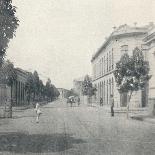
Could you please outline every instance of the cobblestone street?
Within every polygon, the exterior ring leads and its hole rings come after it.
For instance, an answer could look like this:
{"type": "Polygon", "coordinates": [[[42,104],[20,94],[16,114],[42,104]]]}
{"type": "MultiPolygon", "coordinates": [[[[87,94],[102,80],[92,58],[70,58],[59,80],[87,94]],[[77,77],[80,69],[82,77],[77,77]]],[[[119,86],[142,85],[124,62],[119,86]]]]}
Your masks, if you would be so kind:
{"type": "Polygon", "coordinates": [[[108,112],[102,107],[90,107],[84,106],[76,107],[69,107],[65,102],[59,101],[55,101],[54,103],[50,103],[42,108],[43,113],[40,118],[40,122],[36,124],[35,119],[36,119],[34,109],[22,110],[17,110],[14,114],[13,119],[1,119],[0,124],[0,154],[10,155],[11,154],[27,154],[34,155],[32,154],[55,155],[110,155],[154,155],[155,149],[155,124],[136,120],[126,119],[125,114],[117,114],[112,118],[108,112]]]}

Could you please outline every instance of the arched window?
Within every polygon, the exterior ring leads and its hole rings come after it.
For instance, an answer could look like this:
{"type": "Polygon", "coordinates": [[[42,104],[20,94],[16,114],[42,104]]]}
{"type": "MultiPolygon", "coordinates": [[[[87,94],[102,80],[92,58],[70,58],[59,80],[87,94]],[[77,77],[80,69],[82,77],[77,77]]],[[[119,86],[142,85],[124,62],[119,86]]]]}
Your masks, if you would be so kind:
{"type": "Polygon", "coordinates": [[[109,96],[110,96],[112,91],[111,84],[111,79],[109,79],[109,96]]]}
{"type": "Polygon", "coordinates": [[[109,71],[111,71],[111,52],[109,50],[109,71]]]}
{"type": "Polygon", "coordinates": [[[108,79],[107,81],[107,85],[106,83],[107,87],[107,103],[108,105],[108,101],[109,94],[108,90],[109,92],[108,85],[108,79]]]}
{"type": "Polygon", "coordinates": [[[114,96],[114,81],[112,76],[112,93],[114,96]]]}
{"type": "Polygon", "coordinates": [[[122,55],[128,52],[128,45],[122,45],[121,48],[121,55],[122,55]]]}

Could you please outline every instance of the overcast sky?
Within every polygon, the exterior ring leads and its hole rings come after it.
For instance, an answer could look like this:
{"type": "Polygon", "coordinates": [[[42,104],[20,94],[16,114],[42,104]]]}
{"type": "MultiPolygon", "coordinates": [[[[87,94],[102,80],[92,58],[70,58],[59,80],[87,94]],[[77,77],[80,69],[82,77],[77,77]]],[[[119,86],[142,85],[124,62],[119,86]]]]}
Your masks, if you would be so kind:
{"type": "Polygon", "coordinates": [[[152,21],[155,21],[155,0],[13,0],[14,5],[17,7],[17,15],[20,21],[20,25],[18,28],[15,39],[11,40],[7,55],[7,58],[14,62],[15,66],[23,68],[23,69],[32,71],[37,70],[44,81],[49,77],[53,83],[58,87],[66,88],[70,89],[72,87],[73,79],[80,77],[86,74],[91,74],[91,65],[90,61],[93,53],[102,45],[105,39],[111,32],[113,26],[118,26],[121,24],[127,24],[132,25],[136,22],[140,25],[145,25],[152,21]]]}

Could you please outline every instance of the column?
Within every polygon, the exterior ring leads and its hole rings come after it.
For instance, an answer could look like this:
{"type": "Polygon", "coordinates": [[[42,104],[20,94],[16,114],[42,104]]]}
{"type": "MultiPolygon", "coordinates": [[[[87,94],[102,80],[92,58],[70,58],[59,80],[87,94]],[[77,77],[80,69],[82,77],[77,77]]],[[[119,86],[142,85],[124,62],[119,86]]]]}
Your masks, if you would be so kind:
{"type": "Polygon", "coordinates": [[[104,102],[105,105],[105,80],[104,83],[104,94],[103,92],[104,96],[103,94],[104,98],[103,96],[104,100],[103,98],[104,102]]]}
{"type": "Polygon", "coordinates": [[[24,104],[26,104],[25,95],[25,84],[23,84],[23,96],[24,104]]]}
{"type": "Polygon", "coordinates": [[[21,81],[21,105],[23,105],[23,83],[21,81]]]}

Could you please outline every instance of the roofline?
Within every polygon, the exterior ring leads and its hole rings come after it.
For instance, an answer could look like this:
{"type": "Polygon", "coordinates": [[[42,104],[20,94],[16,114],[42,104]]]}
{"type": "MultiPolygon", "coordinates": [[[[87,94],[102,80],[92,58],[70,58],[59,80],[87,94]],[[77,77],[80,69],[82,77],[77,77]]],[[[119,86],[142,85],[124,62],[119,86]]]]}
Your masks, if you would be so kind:
{"type": "Polygon", "coordinates": [[[56,89],[61,89],[69,91],[68,89],[62,88],[58,88],[56,89]]]}
{"type": "Polygon", "coordinates": [[[133,34],[136,35],[143,35],[148,33],[145,31],[142,32],[131,32],[119,34],[114,35],[113,32],[108,38],[107,40],[106,38],[106,40],[100,48],[95,54],[96,55],[92,56],[91,62],[93,62],[94,61],[96,57],[98,57],[100,53],[101,53],[103,49],[105,49],[109,42],[114,39],[118,37],[122,38],[120,37],[132,36],[133,34]]]}

